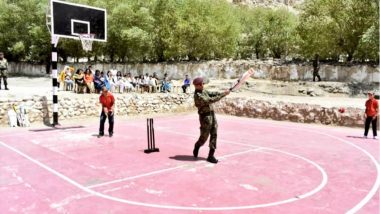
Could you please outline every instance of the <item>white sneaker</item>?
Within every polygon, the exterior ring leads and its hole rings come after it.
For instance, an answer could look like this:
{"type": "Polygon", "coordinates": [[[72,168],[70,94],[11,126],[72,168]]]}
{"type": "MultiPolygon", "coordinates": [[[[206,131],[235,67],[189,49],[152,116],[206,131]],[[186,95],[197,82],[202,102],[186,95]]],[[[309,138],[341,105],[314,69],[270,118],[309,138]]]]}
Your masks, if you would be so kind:
{"type": "Polygon", "coordinates": [[[373,139],[377,139],[377,136],[374,136],[373,139]]]}
{"type": "Polygon", "coordinates": [[[362,137],[367,139],[369,137],[366,136],[364,136],[362,137]]]}

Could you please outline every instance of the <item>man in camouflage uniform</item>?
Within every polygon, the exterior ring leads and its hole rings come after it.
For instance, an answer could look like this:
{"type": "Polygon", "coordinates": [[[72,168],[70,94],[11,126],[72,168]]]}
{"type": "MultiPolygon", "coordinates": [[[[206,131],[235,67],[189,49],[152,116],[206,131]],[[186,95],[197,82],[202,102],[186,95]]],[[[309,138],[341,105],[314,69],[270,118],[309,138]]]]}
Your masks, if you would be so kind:
{"type": "Polygon", "coordinates": [[[5,90],[9,90],[7,86],[7,73],[8,63],[6,59],[5,60],[3,52],[0,52],[0,90],[1,88],[1,80],[2,78],[5,86],[5,90]]]}
{"type": "Polygon", "coordinates": [[[211,136],[209,145],[210,149],[207,161],[215,164],[219,161],[214,157],[217,141],[217,128],[218,126],[212,104],[218,101],[229,94],[231,92],[228,90],[223,93],[214,92],[210,92],[203,89],[203,79],[200,77],[193,79],[193,83],[195,87],[194,99],[195,105],[198,109],[199,118],[201,126],[200,129],[201,133],[199,138],[194,147],[193,154],[197,159],[200,147],[204,145],[210,134],[211,136]]]}

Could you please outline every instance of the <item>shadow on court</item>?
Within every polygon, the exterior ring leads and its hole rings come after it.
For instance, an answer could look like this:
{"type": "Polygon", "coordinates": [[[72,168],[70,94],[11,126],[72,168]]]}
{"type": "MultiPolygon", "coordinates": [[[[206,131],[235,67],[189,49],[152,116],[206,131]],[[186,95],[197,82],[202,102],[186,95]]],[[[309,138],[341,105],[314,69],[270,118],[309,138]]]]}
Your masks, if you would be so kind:
{"type": "Polygon", "coordinates": [[[362,136],[345,136],[348,138],[361,139],[367,139],[362,136]]]}
{"type": "Polygon", "coordinates": [[[168,158],[173,159],[179,161],[199,161],[206,160],[206,158],[201,157],[195,158],[191,155],[175,155],[177,156],[170,157],[168,158]]]}

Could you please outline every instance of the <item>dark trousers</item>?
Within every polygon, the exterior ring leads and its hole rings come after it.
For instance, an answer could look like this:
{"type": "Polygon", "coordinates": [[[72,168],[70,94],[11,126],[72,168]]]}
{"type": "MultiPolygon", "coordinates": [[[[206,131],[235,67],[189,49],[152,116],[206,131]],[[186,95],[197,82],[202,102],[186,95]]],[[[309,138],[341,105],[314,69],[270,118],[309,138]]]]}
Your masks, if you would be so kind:
{"type": "Polygon", "coordinates": [[[321,78],[318,72],[314,72],[313,75],[313,80],[315,83],[315,78],[317,77],[319,82],[320,80],[321,82],[321,78]]]}
{"type": "Polygon", "coordinates": [[[1,87],[1,78],[3,80],[5,87],[6,88],[7,88],[7,84],[8,86],[7,81],[7,76],[5,75],[0,75],[0,89],[1,87]]]}
{"type": "Polygon", "coordinates": [[[183,92],[184,93],[186,93],[186,90],[190,85],[187,84],[182,86],[183,92]]]}
{"type": "Polygon", "coordinates": [[[108,116],[109,126],[109,130],[108,128],[109,134],[113,134],[114,118],[114,116],[113,112],[110,116],[110,114],[106,115],[103,110],[100,116],[100,124],[99,133],[100,135],[104,135],[104,125],[107,118],[108,116]]]}
{"type": "Polygon", "coordinates": [[[369,115],[366,119],[365,124],[365,131],[364,136],[367,136],[368,134],[371,123],[372,123],[372,126],[373,136],[377,136],[377,116],[376,119],[373,119],[373,117],[369,117],[369,115]]]}

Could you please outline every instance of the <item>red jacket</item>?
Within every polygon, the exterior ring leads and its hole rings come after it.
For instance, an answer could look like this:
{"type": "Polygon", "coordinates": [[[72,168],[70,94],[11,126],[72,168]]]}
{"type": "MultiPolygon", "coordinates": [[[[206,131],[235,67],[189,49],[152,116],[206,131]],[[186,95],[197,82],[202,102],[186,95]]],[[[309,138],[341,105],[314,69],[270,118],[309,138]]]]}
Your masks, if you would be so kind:
{"type": "Polygon", "coordinates": [[[366,111],[365,112],[368,117],[372,117],[376,116],[378,108],[378,102],[377,100],[373,98],[374,99],[368,99],[365,104],[366,108],[366,111]]]}
{"type": "Polygon", "coordinates": [[[105,96],[102,94],[99,99],[100,103],[102,104],[103,108],[105,107],[110,111],[112,108],[115,102],[114,96],[109,92],[108,92],[107,96],[105,96]]]}

